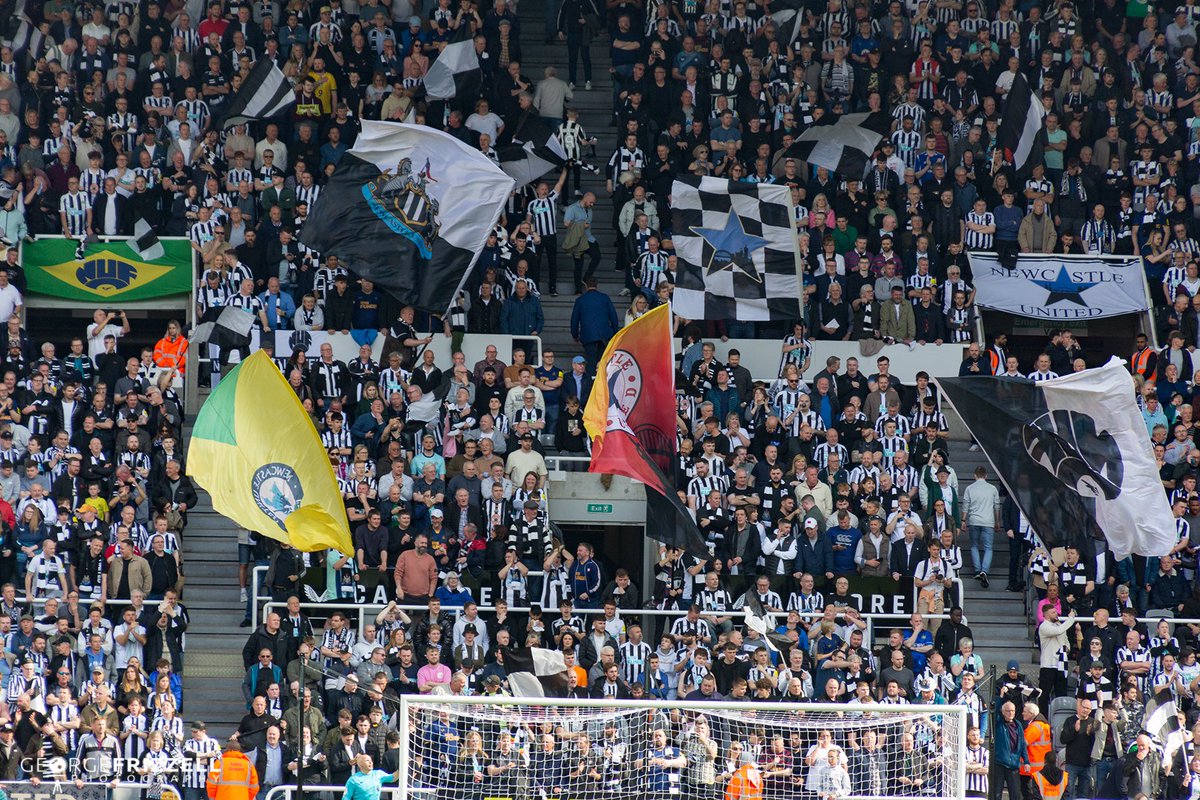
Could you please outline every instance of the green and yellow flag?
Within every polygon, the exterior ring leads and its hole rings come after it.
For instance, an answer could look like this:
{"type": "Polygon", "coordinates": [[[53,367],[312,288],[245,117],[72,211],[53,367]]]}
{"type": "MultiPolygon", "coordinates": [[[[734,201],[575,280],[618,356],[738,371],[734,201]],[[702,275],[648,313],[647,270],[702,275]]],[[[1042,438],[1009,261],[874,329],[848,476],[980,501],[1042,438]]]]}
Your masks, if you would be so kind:
{"type": "Polygon", "coordinates": [[[257,351],[222,379],[200,411],[194,427],[187,461],[189,474],[211,494],[215,510],[244,528],[281,540],[304,552],[332,548],[350,555],[354,550],[343,503],[331,466],[316,430],[291,387],[265,352],[257,351]]]}

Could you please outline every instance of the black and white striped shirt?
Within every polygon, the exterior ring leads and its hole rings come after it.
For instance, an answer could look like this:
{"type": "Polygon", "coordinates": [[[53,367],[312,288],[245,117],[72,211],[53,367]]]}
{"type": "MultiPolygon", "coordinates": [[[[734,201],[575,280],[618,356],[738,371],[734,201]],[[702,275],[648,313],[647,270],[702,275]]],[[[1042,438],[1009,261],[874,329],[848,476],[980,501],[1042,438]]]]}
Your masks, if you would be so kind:
{"type": "Polygon", "coordinates": [[[543,198],[534,197],[528,204],[527,212],[535,232],[542,237],[555,235],[557,231],[557,203],[559,199],[559,193],[552,190],[543,198]]]}
{"type": "Polygon", "coordinates": [[[91,208],[91,197],[83,192],[72,193],[68,192],[60,198],[59,209],[66,219],[66,229],[64,233],[73,238],[79,238],[87,235],[87,215],[91,208]]]}
{"type": "Polygon", "coordinates": [[[1050,370],[1043,372],[1035,370],[1027,375],[1027,379],[1036,382],[1040,382],[1055,379],[1059,377],[1058,374],[1050,370]]]}
{"type": "MultiPolygon", "coordinates": [[[[991,250],[993,246],[994,234],[977,232],[965,226],[964,237],[964,245],[969,250],[991,250]]],[[[994,226],[995,222],[993,213],[985,211],[982,215],[970,210],[966,216],[966,221],[973,224],[983,226],[994,226]]]]}
{"type": "Polygon", "coordinates": [[[811,342],[807,340],[802,341],[793,334],[787,334],[782,341],[783,346],[791,346],[802,344],[799,348],[783,352],[781,359],[778,376],[783,378],[784,370],[789,364],[796,366],[797,370],[801,370],[805,362],[810,359],[812,350],[811,342]]]}
{"type": "MultiPolygon", "coordinates": [[[[975,773],[968,770],[966,774],[966,791],[971,795],[986,798],[989,794],[989,781],[987,769],[982,773],[975,773]]],[[[982,745],[976,748],[967,747],[966,760],[969,764],[976,764],[988,768],[990,764],[989,752],[982,745]]]]}
{"type": "Polygon", "coordinates": [[[622,680],[631,684],[640,679],[647,667],[648,659],[652,652],[652,648],[645,642],[632,643],[627,642],[619,646],[619,661],[622,680]]]}

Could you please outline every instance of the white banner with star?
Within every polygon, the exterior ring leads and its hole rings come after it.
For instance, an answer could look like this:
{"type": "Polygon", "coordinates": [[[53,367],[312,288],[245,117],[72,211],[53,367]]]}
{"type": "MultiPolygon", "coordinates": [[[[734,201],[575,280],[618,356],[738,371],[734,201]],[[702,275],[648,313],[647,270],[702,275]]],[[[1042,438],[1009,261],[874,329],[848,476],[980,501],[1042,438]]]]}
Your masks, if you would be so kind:
{"type": "Polygon", "coordinates": [[[1141,258],[1133,256],[1049,255],[1034,254],[1020,255],[1011,269],[1001,263],[997,255],[990,253],[971,253],[970,258],[977,303],[980,307],[1002,311],[1023,317],[1063,321],[1096,319],[1146,311],[1150,306],[1141,258]]]}

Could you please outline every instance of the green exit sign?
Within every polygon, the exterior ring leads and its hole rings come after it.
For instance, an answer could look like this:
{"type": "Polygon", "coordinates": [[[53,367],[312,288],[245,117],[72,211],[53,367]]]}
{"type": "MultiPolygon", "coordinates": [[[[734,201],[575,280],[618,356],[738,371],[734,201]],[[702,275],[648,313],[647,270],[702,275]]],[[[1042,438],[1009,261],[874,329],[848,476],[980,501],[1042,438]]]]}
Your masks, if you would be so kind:
{"type": "Polygon", "coordinates": [[[587,513],[609,514],[613,513],[613,505],[609,503],[589,503],[587,506],[587,513]]]}

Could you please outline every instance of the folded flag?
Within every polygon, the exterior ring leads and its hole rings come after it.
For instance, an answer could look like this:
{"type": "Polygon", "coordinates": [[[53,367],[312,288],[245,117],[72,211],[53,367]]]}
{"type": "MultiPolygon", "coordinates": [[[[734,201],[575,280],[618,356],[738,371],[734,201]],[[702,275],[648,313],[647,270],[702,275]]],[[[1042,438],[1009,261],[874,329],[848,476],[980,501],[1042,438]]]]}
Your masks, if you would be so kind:
{"type": "Polygon", "coordinates": [[[165,252],[163,247],[150,223],[143,219],[138,219],[135,225],[133,236],[126,241],[127,246],[142,259],[153,261],[164,257],[165,252]]]}
{"type": "Polygon", "coordinates": [[[1171,685],[1158,687],[1153,698],[1146,703],[1143,719],[1143,728],[1152,738],[1157,746],[1162,749],[1164,762],[1169,761],[1172,756],[1185,742],[1185,731],[1178,718],[1179,709],[1171,685]]]}
{"type": "Polygon", "coordinates": [[[353,148],[346,152],[316,202],[300,236],[303,245],[324,255],[337,255],[357,276],[369,279],[401,302],[436,314],[445,312],[479,255],[513,188],[513,180],[478,150],[441,131],[421,125],[365,121],[353,148]]]}
{"type": "Polygon", "coordinates": [[[796,243],[794,214],[790,188],[784,185],[738,183],[713,177],[676,178],[671,193],[673,243],[676,249],[678,267],[672,305],[676,314],[694,320],[788,321],[800,318],[802,290],[801,263],[796,243]]]}
{"type": "Polygon", "coordinates": [[[556,135],[539,117],[531,116],[524,121],[519,132],[520,140],[514,139],[513,143],[500,147],[497,151],[501,169],[516,181],[517,185],[521,186],[534,182],[551,171],[561,168],[567,160],[567,155],[556,135]]]}
{"type": "Polygon", "coordinates": [[[265,351],[259,350],[232,370],[212,392],[197,416],[187,458],[188,472],[212,496],[213,508],[241,527],[267,535],[306,552],[331,548],[343,553],[354,553],[342,498],[328,457],[314,426],[295,393],[265,351]]]}
{"type": "Polygon", "coordinates": [[[261,58],[255,65],[246,79],[221,113],[213,128],[221,130],[252,120],[269,118],[280,114],[295,104],[295,94],[291,84],[272,58],[261,58]]]}
{"type": "Polygon", "coordinates": [[[445,100],[455,98],[464,98],[471,99],[479,94],[482,78],[481,70],[473,39],[469,39],[447,45],[428,68],[424,80],[424,85],[428,98],[436,100],[445,100]]]}
{"type": "Polygon", "coordinates": [[[847,179],[860,180],[865,176],[873,154],[881,139],[889,133],[891,120],[887,113],[877,111],[848,114],[835,118],[831,115],[825,115],[801,133],[785,152],[785,156],[802,160],[812,166],[823,167],[847,179]]]}
{"type": "Polygon", "coordinates": [[[1034,93],[1023,73],[1018,72],[1004,103],[1000,124],[997,131],[997,145],[1003,149],[1006,158],[1019,173],[1037,163],[1044,148],[1037,145],[1044,139],[1043,120],[1045,112],[1041,99],[1034,93]]]}
{"type": "Polygon", "coordinates": [[[226,351],[235,349],[248,347],[251,341],[250,332],[254,323],[254,315],[240,307],[232,306],[209,308],[192,331],[191,340],[197,343],[215,345],[226,351]]]}
{"type": "Polygon", "coordinates": [[[562,651],[551,649],[531,647],[519,647],[504,650],[504,666],[510,691],[513,697],[565,697],[569,687],[567,666],[562,651]]]}

